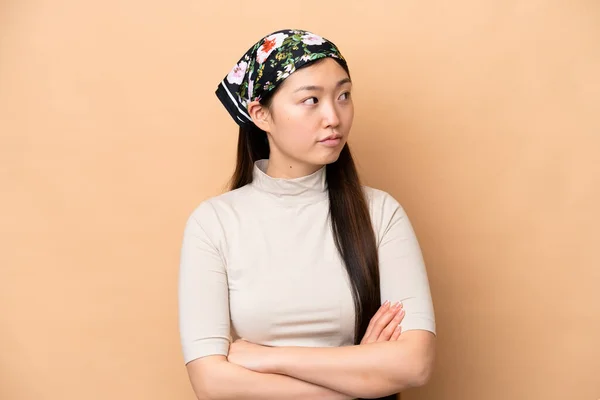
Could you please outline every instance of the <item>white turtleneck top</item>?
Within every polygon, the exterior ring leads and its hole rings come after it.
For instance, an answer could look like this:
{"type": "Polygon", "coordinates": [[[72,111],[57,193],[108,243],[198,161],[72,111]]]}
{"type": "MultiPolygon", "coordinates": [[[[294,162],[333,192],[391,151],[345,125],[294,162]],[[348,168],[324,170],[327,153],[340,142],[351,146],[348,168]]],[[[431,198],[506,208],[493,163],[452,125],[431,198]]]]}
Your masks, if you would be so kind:
{"type": "MultiPolygon", "coordinates": [[[[181,253],[179,277],[179,320],[181,341],[185,363],[209,355],[227,355],[230,341],[241,338],[261,345],[327,347],[352,345],[354,333],[354,308],[351,289],[343,261],[336,248],[328,216],[329,206],[324,167],[311,175],[295,179],[276,179],[265,174],[269,160],[255,162],[252,183],[202,202],[190,215],[185,228],[181,253]]],[[[402,331],[420,329],[435,332],[434,312],[426,270],[415,234],[404,210],[394,198],[385,192],[364,187],[378,246],[382,301],[402,301],[406,314],[402,323],[402,331]]]]}

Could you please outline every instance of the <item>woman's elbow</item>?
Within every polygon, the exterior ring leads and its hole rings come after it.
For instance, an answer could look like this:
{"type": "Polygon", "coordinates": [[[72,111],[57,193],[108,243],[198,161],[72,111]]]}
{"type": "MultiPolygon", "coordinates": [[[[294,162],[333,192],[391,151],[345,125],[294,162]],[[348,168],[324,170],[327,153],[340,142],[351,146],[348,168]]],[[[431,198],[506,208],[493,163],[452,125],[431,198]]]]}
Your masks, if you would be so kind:
{"type": "Polygon", "coordinates": [[[218,392],[219,386],[219,368],[222,364],[227,362],[225,357],[221,356],[209,356],[201,359],[197,359],[187,364],[187,369],[189,378],[195,395],[198,400],[219,400],[221,397],[218,392]]]}
{"type": "Polygon", "coordinates": [[[210,382],[210,376],[198,376],[192,377],[190,374],[190,380],[193,391],[197,400],[216,400],[220,398],[215,392],[210,382]]]}
{"type": "Polygon", "coordinates": [[[215,398],[208,395],[208,393],[196,390],[194,390],[195,396],[197,400],[215,400],[215,398]]]}
{"type": "Polygon", "coordinates": [[[412,387],[420,387],[426,385],[429,381],[433,373],[434,363],[434,352],[433,348],[429,348],[422,356],[416,358],[410,383],[412,387]]]}
{"type": "Polygon", "coordinates": [[[409,364],[409,370],[407,382],[410,387],[421,387],[428,383],[431,378],[434,369],[435,351],[435,337],[427,332],[428,333],[420,332],[410,332],[412,341],[410,355],[408,355],[407,359],[411,360],[409,364]]]}
{"type": "Polygon", "coordinates": [[[416,368],[411,381],[411,387],[420,387],[426,385],[429,381],[431,377],[433,371],[433,367],[432,362],[425,362],[418,368],[416,368]]]}
{"type": "Polygon", "coordinates": [[[214,394],[211,390],[208,385],[201,384],[199,385],[193,384],[193,390],[197,400],[217,400],[218,397],[215,392],[214,394]]]}
{"type": "Polygon", "coordinates": [[[190,380],[193,391],[197,400],[216,400],[217,398],[216,394],[212,390],[209,382],[209,378],[205,379],[201,377],[194,377],[190,376],[190,380]]]}

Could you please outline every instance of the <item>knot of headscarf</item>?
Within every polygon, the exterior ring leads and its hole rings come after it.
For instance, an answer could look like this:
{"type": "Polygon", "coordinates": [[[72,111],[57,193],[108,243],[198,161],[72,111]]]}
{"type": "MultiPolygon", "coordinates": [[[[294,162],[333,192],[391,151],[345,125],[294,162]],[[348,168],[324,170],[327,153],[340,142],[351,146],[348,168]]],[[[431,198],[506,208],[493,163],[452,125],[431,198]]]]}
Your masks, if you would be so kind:
{"type": "Polygon", "coordinates": [[[302,30],[287,29],[274,32],[260,40],[245,53],[218,86],[216,94],[236,123],[243,127],[254,124],[247,111],[248,103],[262,99],[271,92],[297,69],[307,64],[326,57],[332,57],[345,64],[345,60],[336,46],[330,41],[316,34],[302,30]]]}

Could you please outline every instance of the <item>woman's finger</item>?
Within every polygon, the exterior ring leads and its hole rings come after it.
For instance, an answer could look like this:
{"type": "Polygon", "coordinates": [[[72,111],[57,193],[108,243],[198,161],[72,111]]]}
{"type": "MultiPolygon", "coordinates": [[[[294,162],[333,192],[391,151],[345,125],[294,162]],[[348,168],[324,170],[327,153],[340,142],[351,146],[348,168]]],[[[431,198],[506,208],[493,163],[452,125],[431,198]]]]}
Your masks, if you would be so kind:
{"type": "Polygon", "coordinates": [[[395,328],[393,333],[390,339],[390,341],[395,341],[400,337],[401,333],[401,326],[399,325],[395,328]]]}
{"type": "Polygon", "coordinates": [[[374,321],[373,328],[368,338],[367,339],[367,343],[378,341],[378,339],[381,335],[383,331],[393,319],[397,313],[400,307],[400,303],[396,303],[389,308],[384,314],[379,317],[377,321],[374,321]]]}
{"type": "Polygon", "coordinates": [[[394,316],[382,330],[377,340],[379,342],[386,341],[390,340],[396,328],[402,320],[404,316],[404,310],[401,304],[397,310],[394,316]]]}
{"type": "Polygon", "coordinates": [[[389,310],[390,305],[389,301],[386,300],[371,319],[364,336],[362,340],[361,339],[361,344],[365,343],[371,335],[375,324],[381,316],[389,310]]]}

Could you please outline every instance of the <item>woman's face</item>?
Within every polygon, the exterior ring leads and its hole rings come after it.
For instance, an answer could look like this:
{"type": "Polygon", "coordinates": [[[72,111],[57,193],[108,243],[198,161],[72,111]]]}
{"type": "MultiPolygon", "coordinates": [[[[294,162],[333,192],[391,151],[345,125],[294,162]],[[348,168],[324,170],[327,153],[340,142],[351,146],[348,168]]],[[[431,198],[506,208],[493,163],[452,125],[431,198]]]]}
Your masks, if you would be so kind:
{"type": "Polygon", "coordinates": [[[287,168],[294,166],[309,173],[325,165],[336,161],[344,145],[346,144],[353,120],[354,111],[352,99],[350,95],[352,84],[347,73],[335,60],[328,58],[295,71],[283,82],[274,95],[269,108],[264,111],[261,129],[268,132],[271,152],[270,161],[287,168]]]}

